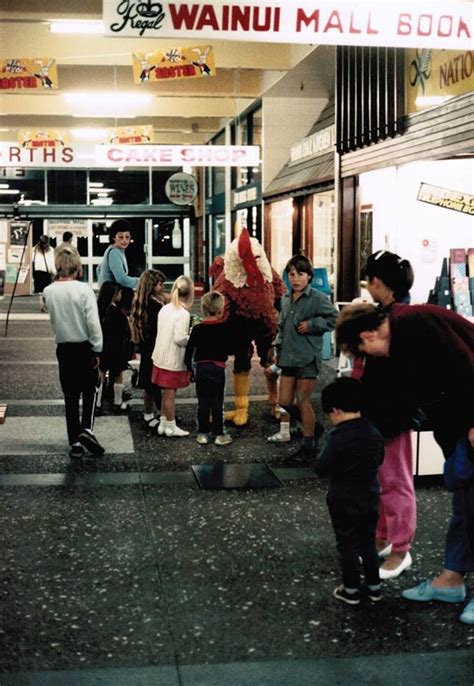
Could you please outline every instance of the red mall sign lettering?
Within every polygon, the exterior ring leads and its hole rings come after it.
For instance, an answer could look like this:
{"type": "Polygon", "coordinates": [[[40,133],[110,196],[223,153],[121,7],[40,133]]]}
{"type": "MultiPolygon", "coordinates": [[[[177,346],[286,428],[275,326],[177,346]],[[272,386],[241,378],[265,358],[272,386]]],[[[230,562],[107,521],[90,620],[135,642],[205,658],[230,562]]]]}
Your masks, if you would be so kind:
{"type": "Polygon", "coordinates": [[[401,47],[472,49],[474,3],[466,2],[362,2],[358,3],[300,0],[278,0],[239,2],[228,2],[224,0],[184,2],[145,3],[131,0],[103,0],[104,16],[107,35],[159,38],[181,38],[222,39],[253,41],[355,45],[373,45],[401,47]],[[153,7],[160,13],[153,16],[153,7]]]}

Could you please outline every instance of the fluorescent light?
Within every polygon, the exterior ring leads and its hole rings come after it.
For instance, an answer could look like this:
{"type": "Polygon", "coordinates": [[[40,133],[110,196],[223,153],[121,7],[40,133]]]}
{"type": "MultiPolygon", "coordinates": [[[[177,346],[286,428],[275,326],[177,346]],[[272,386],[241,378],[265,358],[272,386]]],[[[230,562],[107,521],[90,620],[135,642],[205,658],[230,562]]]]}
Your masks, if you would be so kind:
{"type": "Polygon", "coordinates": [[[101,192],[106,193],[113,193],[117,189],[100,187],[101,188],[90,188],[89,190],[91,194],[100,194],[101,192]]]}
{"type": "Polygon", "coordinates": [[[415,101],[416,106],[422,107],[425,106],[432,106],[444,104],[446,101],[450,100],[452,96],[418,96],[415,101]]]}
{"type": "Polygon", "coordinates": [[[97,20],[71,20],[50,20],[50,31],[53,33],[78,34],[92,34],[105,35],[105,26],[103,21],[97,20]]]}
{"type": "Polygon", "coordinates": [[[19,194],[20,192],[20,190],[16,189],[10,189],[8,190],[0,190],[0,194],[8,195],[15,194],[19,194]]]}
{"type": "Polygon", "coordinates": [[[9,184],[1,183],[0,184],[0,189],[8,189],[10,187],[9,184]]]}
{"type": "Polygon", "coordinates": [[[89,185],[89,187],[92,188],[102,188],[104,184],[102,183],[104,182],[91,182],[90,180],[89,185]]]}
{"type": "Polygon", "coordinates": [[[109,197],[105,197],[107,198],[99,198],[91,200],[91,204],[94,205],[109,205],[113,204],[113,199],[109,197]]]}
{"type": "Polygon", "coordinates": [[[84,113],[78,114],[73,113],[72,116],[75,118],[81,118],[79,119],[88,118],[98,119],[109,118],[114,118],[136,119],[137,115],[124,112],[123,113],[117,112],[96,112],[94,113],[84,113]]]}
{"type": "Polygon", "coordinates": [[[113,91],[111,92],[91,91],[81,92],[65,92],[64,97],[67,103],[72,106],[73,110],[71,114],[76,117],[94,117],[98,118],[106,116],[111,117],[133,118],[142,112],[151,102],[154,96],[148,93],[120,92],[113,91]]]}
{"type": "Polygon", "coordinates": [[[64,97],[68,103],[75,105],[82,105],[87,104],[91,101],[96,105],[104,104],[108,105],[120,103],[143,105],[150,103],[154,95],[141,93],[113,91],[112,92],[90,91],[78,92],[68,92],[64,93],[64,97]]]}
{"type": "Polygon", "coordinates": [[[72,128],[71,132],[74,138],[85,140],[100,140],[106,138],[107,134],[107,130],[104,128],[91,128],[72,128]]]}

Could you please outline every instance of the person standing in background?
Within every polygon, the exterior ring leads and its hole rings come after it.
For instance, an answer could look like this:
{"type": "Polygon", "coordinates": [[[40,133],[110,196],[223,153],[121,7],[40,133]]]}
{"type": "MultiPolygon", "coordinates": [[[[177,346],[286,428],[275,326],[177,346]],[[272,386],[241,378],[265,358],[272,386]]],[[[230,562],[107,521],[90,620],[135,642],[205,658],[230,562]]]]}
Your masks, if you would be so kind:
{"type": "Polygon", "coordinates": [[[159,422],[159,414],[161,410],[162,395],[160,387],[151,382],[153,365],[152,354],[156,339],[158,314],[165,303],[166,295],[163,291],[166,276],[159,270],[150,269],[143,272],[133,301],[129,319],[133,343],[137,346],[137,350],[140,355],[140,362],[137,387],[143,389],[144,409],[144,422],[147,428],[156,432],[159,422]]]}
{"type": "Polygon", "coordinates": [[[378,517],[379,493],[378,470],[384,459],[384,443],[382,435],[362,413],[365,403],[364,389],[357,379],[342,377],[327,385],[322,391],[321,401],[324,412],[328,414],[334,428],[327,434],[325,445],[316,459],[315,472],[321,476],[328,476],[330,480],[327,498],[327,503],[335,534],[342,571],[343,584],[335,588],[332,596],[350,605],[360,604],[362,586],[361,581],[361,565],[363,569],[368,598],[374,602],[381,600],[378,556],[375,544],[375,530],[378,517]]]}
{"type": "MultiPolygon", "coordinates": [[[[397,378],[391,358],[380,358],[368,355],[355,360],[353,376],[360,379],[366,391],[367,403],[366,414],[385,438],[385,459],[379,471],[380,491],[380,514],[376,531],[376,540],[379,556],[385,559],[380,569],[380,579],[396,578],[413,564],[410,549],[416,532],[416,497],[414,488],[412,443],[410,430],[414,425],[414,412],[402,402],[400,397],[403,389],[398,388],[397,378]]],[[[388,316],[395,302],[410,303],[409,293],[414,281],[413,269],[408,261],[391,252],[380,250],[370,255],[363,269],[368,293],[388,316]]]]}
{"type": "Polygon", "coordinates": [[[40,313],[46,311],[43,295],[43,291],[51,282],[56,272],[54,256],[54,251],[50,244],[48,236],[42,235],[33,249],[33,270],[34,292],[39,294],[40,313]]]}
{"type": "Polygon", "coordinates": [[[224,433],[223,421],[223,414],[226,360],[231,351],[231,339],[229,325],[223,320],[225,303],[225,297],[216,290],[205,294],[201,301],[201,310],[204,317],[203,321],[193,327],[185,352],[185,364],[191,375],[191,380],[195,376],[196,393],[198,400],[198,413],[197,417],[198,429],[197,442],[202,445],[209,443],[209,434],[212,430],[215,445],[226,445],[232,442],[232,437],[224,433]]]}
{"type": "Polygon", "coordinates": [[[102,334],[95,294],[88,285],[76,279],[81,267],[81,262],[76,250],[66,248],[58,254],[56,262],[58,277],[54,282],[45,288],[44,297],[50,313],[50,320],[56,339],[60,382],[64,394],[67,430],[70,447],[69,457],[74,458],[84,458],[86,448],[94,456],[99,457],[105,452],[93,432],[96,390],[98,379],[99,356],[102,350],[102,334]],[[82,396],[82,417],[79,416],[79,405],[82,396]]]}
{"type": "Polygon", "coordinates": [[[194,299],[194,284],[189,277],[182,275],[175,280],[171,292],[171,302],[164,306],[158,314],[157,335],[155,344],[152,354],[153,365],[152,376],[152,382],[163,389],[163,395],[160,420],[157,431],[159,435],[164,435],[168,437],[180,437],[189,435],[189,431],[184,430],[176,425],[175,402],[177,389],[189,386],[190,380],[190,375],[186,368],[184,361],[186,345],[189,339],[190,312],[194,299]]]}
{"type": "Polygon", "coordinates": [[[302,255],[295,255],[288,261],[285,270],[288,275],[291,291],[282,297],[278,331],[275,343],[276,363],[281,369],[279,393],[280,417],[280,430],[266,439],[273,443],[289,442],[290,438],[290,416],[294,410],[293,401],[295,397],[303,428],[303,444],[290,458],[313,458],[315,446],[315,416],[311,401],[312,395],[322,364],[323,334],[334,329],[337,316],[337,311],[327,296],[311,287],[313,276],[313,265],[307,257],[302,255]]]}
{"type": "MultiPolygon", "coordinates": [[[[432,580],[424,580],[417,586],[403,591],[402,596],[408,600],[423,602],[434,600],[451,603],[462,603],[466,597],[465,576],[474,569],[474,325],[461,315],[435,305],[405,305],[396,303],[391,307],[390,315],[370,304],[349,305],[340,313],[336,326],[336,342],[341,350],[392,359],[398,383],[404,388],[401,401],[408,405],[420,407],[432,424],[434,436],[445,457],[444,474],[446,487],[453,492],[451,517],[446,536],[444,567],[441,573],[432,580]]],[[[468,624],[474,624],[474,599],[463,610],[459,620],[468,624]]],[[[386,386],[385,393],[392,393],[392,387],[386,386]]]]}
{"type": "Polygon", "coordinates": [[[99,315],[103,336],[103,349],[100,366],[101,380],[97,404],[100,409],[101,406],[107,371],[109,376],[109,383],[113,388],[113,407],[116,412],[127,412],[129,407],[123,396],[124,387],[123,378],[123,372],[127,367],[132,355],[131,333],[127,314],[122,308],[122,287],[117,283],[107,281],[101,287],[97,298],[99,315]]]}
{"type": "Polygon", "coordinates": [[[109,229],[109,237],[110,245],[106,250],[99,268],[98,281],[99,288],[107,281],[115,282],[124,288],[132,289],[136,289],[139,278],[128,276],[128,265],[125,252],[129,245],[131,240],[131,225],[126,219],[118,219],[112,223],[109,229]]]}

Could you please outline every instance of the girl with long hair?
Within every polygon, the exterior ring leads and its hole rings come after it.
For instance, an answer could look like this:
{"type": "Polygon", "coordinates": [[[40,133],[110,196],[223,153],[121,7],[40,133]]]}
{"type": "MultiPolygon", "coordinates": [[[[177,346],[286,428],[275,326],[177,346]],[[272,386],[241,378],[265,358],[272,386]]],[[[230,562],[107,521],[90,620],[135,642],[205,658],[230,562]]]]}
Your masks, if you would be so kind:
{"type": "Polygon", "coordinates": [[[150,269],[142,273],[133,302],[129,319],[132,339],[140,356],[140,362],[137,387],[143,389],[144,405],[144,422],[147,428],[156,431],[159,423],[159,413],[161,408],[162,396],[160,387],[151,382],[153,365],[152,354],[156,339],[158,314],[165,303],[167,296],[163,290],[166,277],[160,270],[150,269]]]}

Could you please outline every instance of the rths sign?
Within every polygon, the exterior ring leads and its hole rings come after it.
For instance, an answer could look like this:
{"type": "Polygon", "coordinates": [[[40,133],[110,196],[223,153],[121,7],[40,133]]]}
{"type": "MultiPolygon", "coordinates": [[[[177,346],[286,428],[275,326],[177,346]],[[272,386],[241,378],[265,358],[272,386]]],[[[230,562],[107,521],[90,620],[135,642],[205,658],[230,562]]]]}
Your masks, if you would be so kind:
{"type": "Polygon", "coordinates": [[[228,2],[224,0],[184,2],[160,2],[129,0],[103,0],[103,9],[106,35],[151,38],[188,38],[289,43],[434,48],[468,50],[472,48],[474,7],[472,2],[362,2],[358,3],[302,0],[267,0],[244,2],[228,2]]]}

